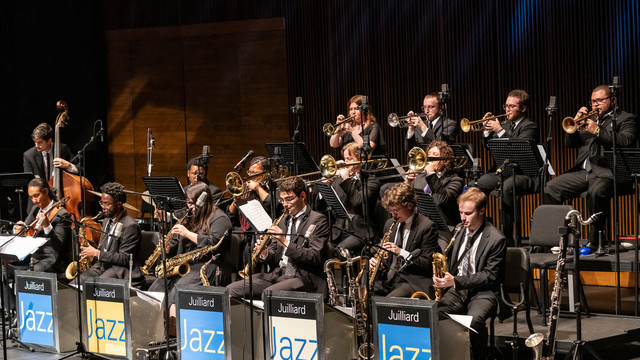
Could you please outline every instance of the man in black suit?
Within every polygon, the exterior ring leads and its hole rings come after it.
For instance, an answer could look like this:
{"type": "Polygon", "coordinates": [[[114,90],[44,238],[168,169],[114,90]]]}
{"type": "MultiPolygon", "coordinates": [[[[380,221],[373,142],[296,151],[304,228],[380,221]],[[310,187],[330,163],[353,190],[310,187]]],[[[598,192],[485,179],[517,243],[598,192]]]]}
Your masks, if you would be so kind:
{"type": "MultiPolygon", "coordinates": [[[[431,257],[434,252],[439,251],[438,236],[435,223],[424,216],[416,212],[417,197],[410,185],[400,183],[395,185],[385,192],[382,201],[383,206],[393,216],[385,223],[385,234],[389,234],[389,240],[381,246],[390,253],[386,260],[382,258],[379,271],[380,277],[374,284],[374,292],[379,295],[385,295],[389,297],[410,297],[416,290],[433,294],[431,277],[432,269],[431,257]],[[404,269],[400,271],[404,264],[404,269]]],[[[372,257],[369,262],[370,269],[374,269],[378,264],[376,257],[372,257]]],[[[370,276],[377,276],[371,272],[370,276]]]]}
{"type": "Polygon", "coordinates": [[[32,132],[31,136],[35,146],[24,152],[23,157],[23,166],[24,172],[29,172],[40,178],[47,180],[51,178],[54,167],[58,167],[72,173],[78,173],[77,166],[69,162],[73,156],[69,148],[66,144],[60,144],[60,150],[61,158],[54,158],[53,136],[54,132],[50,125],[46,123],[40,123],[32,132]]]}
{"type": "MultiPolygon", "coordinates": [[[[414,147],[425,147],[434,140],[442,140],[450,144],[454,143],[458,130],[457,123],[453,120],[443,116],[444,105],[438,93],[429,93],[423,100],[422,110],[427,118],[425,122],[419,115],[408,118],[409,124],[407,128],[407,134],[405,138],[405,152],[414,147]]],[[[415,115],[411,110],[407,115],[415,115]]]]}
{"type": "MultiPolygon", "coordinates": [[[[608,221],[610,210],[610,201],[613,194],[613,176],[603,152],[612,149],[613,142],[612,119],[617,119],[617,130],[615,138],[617,147],[635,147],[638,132],[637,117],[632,114],[622,111],[615,112],[614,107],[616,100],[608,85],[600,85],[594,89],[591,95],[591,104],[592,110],[596,111],[596,119],[588,118],[580,129],[572,134],[567,134],[565,142],[569,148],[579,148],[576,162],[568,171],[552,180],[546,185],[544,193],[545,203],[554,204],[559,204],[568,199],[580,196],[582,192],[587,191],[587,202],[591,213],[603,212],[591,226],[588,238],[590,247],[598,246],[598,234],[601,230],[606,240],[605,226],[608,221]]],[[[583,107],[576,113],[576,118],[585,116],[588,112],[587,107],[583,107]]]]}
{"type": "MultiPolygon", "coordinates": [[[[43,178],[34,178],[28,185],[28,193],[30,198],[35,205],[25,220],[25,222],[20,221],[18,224],[30,224],[36,221],[41,224],[34,227],[40,230],[33,236],[40,237],[45,237],[49,240],[28,258],[20,262],[11,263],[12,267],[18,269],[27,269],[31,262],[35,271],[51,272],[62,273],[70,260],[71,250],[71,224],[70,217],[64,207],[52,208],[57,199],[55,192],[43,178]]],[[[20,225],[16,225],[13,232],[18,233],[24,228],[20,225]]]]}
{"type": "MultiPolygon", "coordinates": [[[[511,90],[503,107],[505,109],[507,124],[503,127],[499,119],[488,120],[484,122],[483,141],[485,145],[491,139],[521,139],[536,143],[538,139],[538,125],[528,117],[529,97],[528,93],[523,90],[511,90]]],[[[513,237],[513,200],[514,182],[512,177],[504,178],[502,197],[503,212],[504,234],[508,239],[513,237]]],[[[515,191],[520,194],[534,193],[540,189],[540,178],[520,174],[516,170],[515,191]]],[[[496,166],[501,164],[494,164],[494,168],[479,178],[477,186],[487,195],[499,188],[500,176],[496,171],[496,166]]],[[[488,111],[483,118],[493,117],[492,113],[488,111]]]]}
{"type": "Polygon", "coordinates": [[[485,220],[487,196],[476,188],[470,188],[458,198],[459,209],[463,227],[456,233],[452,250],[448,255],[449,269],[442,278],[433,276],[434,286],[447,290],[438,303],[438,310],[444,314],[464,314],[472,316],[471,327],[479,333],[470,333],[470,338],[473,356],[474,360],[483,359],[486,355],[487,335],[486,320],[500,311],[509,310],[504,306],[499,305],[499,298],[500,284],[504,281],[506,258],[506,244],[504,236],[492,224],[485,220]]]}
{"type": "Polygon", "coordinates": [[[80,258],[89,257],[96,259],[94,264],[88,270],[81,274],[81,280],[90,277],[129,279],[129,273],[130,261],[133,261],[131,277],[133,286],[140,286],[144,281],[144,277],[139,267],[140,261],[137,257],[141,242],[141,231],[137,222],[127,212],[122,205],[126,202],[126,194],[123,185],[113,182],[105,184],[101,187],[102,194],[100,204],[105,217],[103,224],[103,231],[98,248],[91,246],[81,247],[80,258]],[[116,230],[121,226],[120,235],[116,230]]]}
{"type": "MultiPolygon", "coordinates": [[[[253,296],[258,297],[266,290],[304,291],[321,293],[326,296],[328,291],[323,267],[329,231],[328,223],[324,215],[314,211],[305,202],[307,196],[305,191],[306,186],[301,177],[292,177],[283,181],[279,187],[279,196],[286,213],[278,225],[272,226],[267,230],[271,233],[299,234],[298,236],[271,235],[271,243],[259,253],[259,262],[268,265],[272,271],[268,273],[259,273],[252,275],[253,289],[253,296]],[[315,231],[307,238],[303,237],[311,225],[316,225],[315,231]]],[[[238,298],[250,296],[247,279],[234,282],[228,286],[230,296],[238,298]]],[[[262,236],[256,243],[256,248],[261,247],[266,236],[262,236]]]]}

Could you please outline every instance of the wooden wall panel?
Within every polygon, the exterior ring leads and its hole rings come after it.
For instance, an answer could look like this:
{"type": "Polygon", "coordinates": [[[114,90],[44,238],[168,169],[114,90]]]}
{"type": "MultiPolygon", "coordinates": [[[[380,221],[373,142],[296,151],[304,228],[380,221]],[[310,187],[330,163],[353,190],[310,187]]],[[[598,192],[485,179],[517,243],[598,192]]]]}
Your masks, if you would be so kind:
{"type": "Polygon", "coordinates": [[[275,141],[287,140],[288,126],[286,99],[286,54],[282,19],[267,19],[231,23],[148,29],[113,31],[107,34],[109,53],[110,107],[108,121],[109,148],[112,155],[114,179],[122,183],[129,189],[141,191],[145,188],[141,178],[146,175],[146,144],[147,128],[151,128],[156,142],[153,154],[153,175],[177,175],[184,183],[186,161],[201,154],[203,145],[209,145],[212,156],[209,180],[224,189],[224,176],[250,147],[258,154],[266,155],[263,132],[268,131],[275,141]]]}

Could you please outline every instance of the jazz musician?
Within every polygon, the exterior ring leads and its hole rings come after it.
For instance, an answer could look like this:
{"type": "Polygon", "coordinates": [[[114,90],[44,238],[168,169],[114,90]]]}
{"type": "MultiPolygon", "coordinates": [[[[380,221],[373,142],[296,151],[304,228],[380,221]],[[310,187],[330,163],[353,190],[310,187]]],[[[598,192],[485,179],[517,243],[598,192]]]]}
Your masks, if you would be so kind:
{"type": "MultiPolygon", "coordinates": [[[[363,142],[363,138],[366,134],[369,138],[369,143],[372,155],[384,155],[386,152],[386,145],[381,128],[371,110],[367,111],[366,119],[364,121],[361,117],[360,105],[361,107],[363,95],[355,95],[349,99],[348,104],[347,102],[349,118],[353,119],[353,122],[345,122],[338,126],[330,139],[330,147],[337,148],[354,141],[362,146],[363,142]]],[[[341,113],[337,118],[337,122],[341,122],[346,119],[341,113]]]]}
{"type": "MultiPolygon", "coordinates": [[[[528,93],[523,90],[511,90],[503,107],[508,121],[503,125],[500,118],[484,121],[483,141],[486,145],[488,140],[496,138],[515,139],[522,139],[537,143],[538,139],[538,125],[528,117],[528,111],[530,100],[528,93]]],[[[514,182],[512,177],[504,178],[502,197],[503,212],[504,232],[505,237],[509,239],[513,237],[513,201],[514,182]]],[[[500,176],[496,171],[501,164],[494,164],[493,168],[478,179],[477,187],[487,195],[499,188],[500,176]]],[[[540,187],[540,177],[530,177],[516,172],[515,187],[517,194],[524,194],[536,192],[540,187]]],[[[492,113],[488,111],[483,118],[493,117],[492,113]]]]}
{"type": "MultiPolygon", "coordinates": [[[[354,215],[348,220],[337,218],[334,223],[333,242],[338,244],[338,247],[349,250],[353,254],[358,254],[363,247],[365,241],[371,237],[371,241],[375,241],[376,236],[375,231],[372,227],[364,222],[363,205],[364,201],[363,192],[363,184],[360,178],[360,164],[349,166],[338,169],[335,177],[329,180],[331,186],[349,214],[354,215]],[[341,229],[346,229],[346,231],[341,231],[341,229]]],[[[367,180],[366,193],[369,217],[372,215],[379,196],[380,182],[373,174],[369,174],[367,180]]],[[[357,143],[352,142],[345,145],[342,150],[343,158],[346,163],[356,163],[360,161],[360,150],[357,143]]]]}
{"type": "Polygon", "coordinates": [[[472,316],[471,327],[479,333],[470,333],[471,348],[474,359],[484,359],[486,355],[487,335],[486,320],[499,311],[509,310],[506,306],[500,306],[498,300],[500,296],[500,285],[504,280],[505,272],[506,242],[501,232],[485,219],[487,196],[476,188],[470,188],[458,198],[459,210],[463,227],[455,236],[451,252],[443,255],[448,256],[449,268],[443,278],[433,277],[434,286],[447,290],[438,302],[438,310],[444,314],[464,314],[472,316]]]}
{"type": "MultiPolygon", "coordinates": [[[[458,128],[457,123],[453,120],[443,116],[444,105],[438,93],[430,93],[424,96],[422,110],[427,118],[425,122],[420,116],[410,117],[405,140],[405,151],[417,146],[418,147],[424,148],[435,140],[442,140],[449,144],[454,143],[458,132],[458,128]]],[[[413,111],[409,111],[408,115],[414,115],[413,111]]]]}
{"type": "Polygon", "coordinates": [[[228,286],[230,296],[238,298],[251,296],[259,298],[264,290],[276,290],[301,291],[322,293],[326,296],[328,292],[327,285],[323,269],[329,229],[325,216],[312,210],[306,203],[305,182],[299,177],[291,177],[282,181],[279,187],[279,199],[283,206],[286,214],[279,223],[268,228],[269,233],[282,233],[298,235],[263,235],[257,240],[254,252],[259,251],[258,257],[260,262],[269,266],[272,272],[252,274],[253,294],[249,291],[248,281],[244,280],[236,281],[228,286]],[[311,225],[316,225],[314,232],[305,237],[311,225]],[[269,236],[271,242],[267,245],[263,245],[269,236]]]}
{"type": "MultiPolygon", "coordinates": [[[[456,226],[460,221],[457,199],[462,192],[464,185],[464,180],[456,173],[455,168],[456,163],[453,159],[454,155],[453,149],[444,141],[440,140],[436,140],[429,144],[427,151],[427,157],[451,157],[453,160],[431,161],[427,162],[425,169],[421,174],[410,170],[405,177],[405,183],[410,185],[415,189],[432,195],[435,204],[437,205],[440,215],[446,224],[452,228],[456,226]]],[[[440,245],[444,250],[451,237],[451,233],[447,231],[439,231],[440,245]]]]}
{"type": "Polygon", "coordinates": [[[187,165],[187,171],[188,185],[194,184],[199,181],[206,183],[209,187],[211,194],[218,194],[221,190],[215,185],[210,183],[207,178],[208,166],[208,158],[206,161],[200,157],[197,157],[190,159],[187,165]]]}
{"type": "Polygon", "coordinates": [[[103,222],[103,232],[97,248],[90,246],[81,246],[80,257],[95,259],[95,263],[87,270],[79,275],[81,281],[90,277],[129,279],[130,258],[133,262],[131,277],[132,286],[139,287],[144,281],[143,275],[139,268],[140,259],[137,257],[141,241],[141,231],[137,222],[127,212],[122,205],[126,202],[126,195],[123,185],[114,182],[104,184],[101,188],[102,194],[100,202],[105,218],[103,222]],[[121,234],[117,233],[118,223],[122,223],[121,234]]]}
{"type": "Polygon", "coordinates": [[[20,221],[14,228],[14,233],[20,233],[26,226],[21,225],[42,222],[34,227],[41,229],[33,236],[40,237],[45,237],[49,240],[28,258],[22,261],[10,264],[13,269],[27,269],[31,263],[34,271],[62,273],[71,258],[71,239],[70,216],[63,207],[53,208],[54,203],[58,200],[54,188],[50,187],[46,180],[42,178],[35,178],[28,183],[28,194],[34,205],[24,222],[20,221]]]}
{"type": "MultiPolygon", "coordinates": [[[[385,250],[391,253],[386,259],[380,258],[381,263],[378,270],[379,278],[374,283],[374,292],[379,295],[385,295],[389,297],[410,297],[415,291],[431,292],[430,297],[433,297],[432,282],[432,265],[431,258],[434,252],[439,251],[438,236],[435,223],[424,216],[416,212],[417,197],[412,187],[403,183],[398,183],[385,192],[382,201],[382,206],[393,216],[385,224],[385,234],[388,234],[388,241],[382,244],[383,250],[378,249],[378,254],[383,254],[385,250]],[[403,266],[404,270],[399,271],[403,266]]],[[[369,265],[370,270],[374,269],[378,263],[378,256],[370,258],[369,265]]],[[[371,272],[370,276],[377,275],[371,272]]]]}
{"type": "MultiPolygon", "coordinates": [[[[591,109],[596,112],[595,120],[590,117],[583,121],[578,131],[566,135],[565,142],[569,148],[578,148],[577,158],[573,166],[565,173],[548,182],[544,190],[545,203],[552,204],[559,204],[568,199],[580,196],[586,190],[588,207],[591,213],[603,212],[592,225],[588,237],[588,247],[598,247],[598,234],[601,230],[606,244],[607,235],[604,227],[608,221],[610,212],[610,200],[613,194],[613,174],[604,156],[604,151],[612,149],[614,139],[612,128],[613,118],[617,119],[617,130],[615,138],[617,147],[631,147],[635,146],[638,133],[637,116],[623,111],[615,112],[614,107],[617,100],[608,85],[600,85],[593,90],[591,96],[591,109]]],[[[585,117],[589,111],[586,107],[581,107],[575,117],[585,117]]]]}
{"type": "Polygon", "coordinates": [[[23,153],[23,168],[24,172],[29,172],[40,178],[47,180],[51,178],[53,173],[54,167],[60,168],[72,173],[78,173],[78,168],[74,164],[70,162],[72,155],[71,151],[66,144],[60,144],[60,150],[61,158],[54,158],[54,153],[53,140],[54,132],[51,126],[46,123],[40,123],[32,132],[31,137],[35,146],[23,153]]]}

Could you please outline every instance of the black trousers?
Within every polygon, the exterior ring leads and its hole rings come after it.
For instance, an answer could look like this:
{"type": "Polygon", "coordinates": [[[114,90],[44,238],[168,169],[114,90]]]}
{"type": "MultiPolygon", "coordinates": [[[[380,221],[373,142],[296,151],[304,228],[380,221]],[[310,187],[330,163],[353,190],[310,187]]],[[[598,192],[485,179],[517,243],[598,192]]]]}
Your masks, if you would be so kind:
{"type": "MultiPolygon", "coordinates": [[[[603,213],[591,224],[588,239],[592,244],[598,244],[598,232],[603,231],[603,239],[606,239],[605,227],[610,215],[610,203],[613,193],[613,178],[601,177],[596,176],[592,173],[585,170],[580,170],[563,174],[548,182],[545,188],[544,197],[546,204],[561,204],[566,200],[573,198],[580,197],[583,192],[587,192],[586,197],[589,211],[593,214],[599,212],[603,213]]],[[[583,215],[584,219],[589,216],[583,215]]]]}

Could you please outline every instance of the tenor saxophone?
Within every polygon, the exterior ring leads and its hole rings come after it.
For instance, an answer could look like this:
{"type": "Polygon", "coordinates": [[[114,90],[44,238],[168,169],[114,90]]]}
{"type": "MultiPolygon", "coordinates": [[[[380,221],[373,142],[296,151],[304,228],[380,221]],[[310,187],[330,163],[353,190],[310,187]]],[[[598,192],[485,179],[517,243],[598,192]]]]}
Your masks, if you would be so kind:
{"type": "MultiPolygon", "coordinates": [[[[271,240],[271,235],[264,236],[264,238],[260,245],[261,246],[256,246],[252,252],[250,260],[251,264],[247,264],[243,270],[238,273],[243,279],[247,279],[250,275],[251,269],[256,268],[259,258],[260,254],[269,244],[271,240]]],[[[278,218],[273,222],[272,226],[277,226],[283,218],[283,217],[288,212],[284,211],[279,218],[278,218]]]]}
{"type": "MultiPolygon", "coordinates": [[[[93,258],[86,257],[79,260],[79,264],[77,261],[72,261],[67,267],[65,271],[65,277],[70,280],[75,278],[79,272],[83,272],[91,267],[93,258]]],[[[80,246],[85,247],[91,246],[89,242],[86,237],[86,229],[84,226],[80,226],[78,231],[79,241],[80,246]]],[[[81,219],[80,222],[84,225],[85,222],[91,220],[97,220],[103,217],[105,215],[100,211],[96,216],[92,217],[86,217],[81,219]]]]}
{"type": "MultiPolygon", "coordinates": [[[[385,234],[381,240],[379,246],[380,248],[374,256],[375,261],[376,259],[376,264],[371,270],[369,275],[370,275],[368,282],[368,286],[369,290],[373,290],[374,282],[377,273],[381,265],[382,260],[388,258],[389,254],[385,249],[381,249],[384,243],[389,242],[392,230],[394,229],[394,225],[396,224],[397,220],[394,219],[389,229],[385,234]]],[[[362,275],[359,273],[358,278],[362,275]]]]}
{"type": "MultiPolygon", "coordinates": [[[[186,253],[177,255],[166,261],[166,277],[171,277],[176,275],[183,276],[190,272],[190,263],[191,263],[218,249],[229,232],[231,230],[227,230],[220,238],[216,244],[196,249],[186,253]]],[[[155,267],[156,278],[165,278],[165,273],[163,269],[163,264],[161,263],[155,267]]]]}
{"type": "Polygon", "coordinates": [[[183,223],[187,218],[190,214],[188,210],[185,215],[177,221],[177,222],[167,234],[164,239],[164,241],[159,241],[153,252],[145,262],[145,263],[140,269],[144,274],[149,275],[151,274],[151,270],[157,261],[161,254],[163,244],[166,244],[174,238],[174,234],[172,234],[172,231],[175,226],[183,223]]]}

